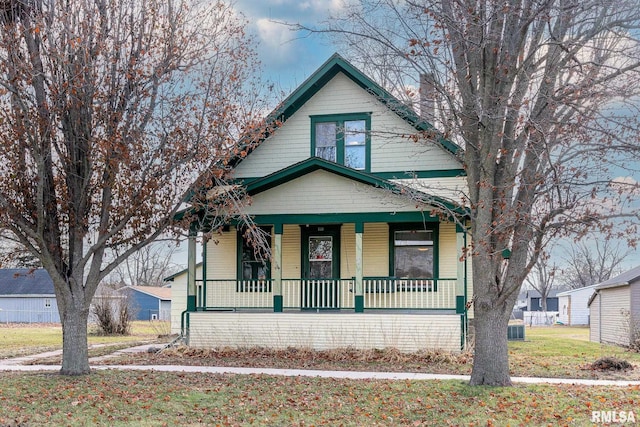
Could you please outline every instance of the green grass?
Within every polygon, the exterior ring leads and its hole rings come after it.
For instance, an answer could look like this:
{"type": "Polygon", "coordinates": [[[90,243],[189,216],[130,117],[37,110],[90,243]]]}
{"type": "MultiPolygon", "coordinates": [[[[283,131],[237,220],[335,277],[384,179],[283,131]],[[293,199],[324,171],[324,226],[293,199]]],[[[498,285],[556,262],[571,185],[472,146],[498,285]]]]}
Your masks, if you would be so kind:
{"type": "MultiPolygon", "coordinates": [[[[23,324],[0,324],[0,358],[5,358],[32,354],[47,351],[62,349],[62,329],[60,325],[52,324],[27,325],[23,324]]],[[[134,321],[132,325],[132,334],[127,336],[106,336],[95,334],[95,327],[89,327],[88,345],[101,344],[112,344],[127,343],[131,344],[140,342],[155,341],[162,332],[167,330],[166,322],[156,322],[134,321]]]]}
{"type": "MultiPolygon", "coordinates": [[[[227,426],[248,425],[441,426],[591,426],[592,411],[634,411],[635,420],[640,421],[640,387],[604,387],[565,385],[518,385],[506,388],[471,387],[460,381],[405,381],[351,380],[255,375],[226,375],[105,370],[81,377],[64,377],[54,373],[32,373],[0,372],[0,425],[92,425],[119,426],[216,425],[227,426]]],[[[588,328],[554,327],[526,328],[526,341],[509,343],[512,376],[530,375],[591,378],[595,377],[637,379],[640,375],[640,355],[614,346],[605,346],[588,341],[588,328]],[[632,362],[637,368],[630,372],[614,374],[593,372],[582,367],[605,355],[614,355],[632,362]]],[[[468,355],[455,356],[433,353],[430,360],[403,356],[396,352],[377,354],[378,359],[357,358],[358,354],[344,351],[333,354],[334,359],[323,360],[318,353],[300,350],[269,357],[252,351],[228,353],[231,363],[246,366],[259,359],[262,366],[276,366],[283,361],[289,367],[337,369],[416,370],[424,373],[436,368],[439,372],[468,373],[471,366],[468,355]]],[[[9,342],[17,348],[26,343],[29,349],[51,345],[60,347],[60,328],[41,327],[0,328],[0,336],[13,337],[9,342]]],[[[157,327],[147,322],[136,322],[133,337],[90,337],[90,342],[123,345],[124,338],[134,341],[158,336],[157,327]]],[[[173,355],[186,364],[210,364],[209,354],[201,351],[173,355]]],[[[143,353],[138,361],[156,361],[151,354],[143,353]]]]}
{"type": "Polygon", "coordinates": [[[631,379],[640,380],[640,354],[629,351],[622,347],[589,342],[589,329],[584,327],[555,326],[550,327],[526,327],[524,342],[514,341],[509,343],[509,356],[512,375],[519,376],[550,377],[581,378],[631,379]],[[612,373],[603,373],[585,369],[599,357],[614,356],[627,361],[636,366],[632,372],[612,373]]]}
{"type": "Polygon", "coordinates": [[[198,425],[258,425],[433,426],[457,425],[472,426],[523,426],[556,425],[579,426],[590,425],[591,410],[637,411],[640,404],[640,393],[637,387],[535,386],[516,386],[509,388],[471,387],[460,381],[394,381],[350,380],[254,375],[214,375],[178,373],[112,371],[98,371],[89,376],[70,378],[48,373],[0,373],[0,425],[92,425],[125,426],[198,425]]]}

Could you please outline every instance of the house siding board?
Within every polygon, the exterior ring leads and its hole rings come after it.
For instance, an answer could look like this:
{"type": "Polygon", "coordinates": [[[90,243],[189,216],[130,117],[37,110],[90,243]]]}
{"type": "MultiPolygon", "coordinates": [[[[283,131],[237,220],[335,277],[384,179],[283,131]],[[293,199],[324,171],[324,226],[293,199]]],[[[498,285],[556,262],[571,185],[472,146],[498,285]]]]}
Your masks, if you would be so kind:
{"type": "Polygon", "coordinates": [[[131,297],[133,300],[133,307],[136,320],[152,320],[153,317],[159,318],[160,312],[159,298],[136,291],[132,291],[131,297]]]}
{"type": "Polygon", "coordinates": [[[455,278],[457,274],[457,260],[458,260],[456,244],[456,233],[455,224],[451,222],[442,222],[439,226],[439,261],[438,259],[439,269],[438,276],[442,278],[455,278]]]}
{"type": "Polygon", "coordinates": [[[601,319],[601,342],[612,343],[622,345],[629,345],[629,334],[628,321],[625,314],[630,308],[630,286],[621,286],[619,287],[600,290],[600,294],[602,306],[601,319]]]}
{"type": "Polygon", "coordinates": [[[282,247],[282,252],[283,264],[282,277],[286,279],[301,278],[301,229],[299,225],[294,225],[288,224],[283,226],[282,247]]]}
{"type": "Polygon", "coordinates": [[[207,242],[207,258],[206,263],[207,279],[224,279],[235,278],[237,274],[237,236],[235,227],[231,227],[229,231],[215,236],[207,242]]]}
{"type": "Polygon", "coordinates": [[[559,296],[558,298],[559,308],[559,312],[558,321],[565,325],[571,325],[571,303],[572,295],[567,295],[565,296],[559,296]]]}
{"type": "Polygon", "coordinates": [[[264,176],[308,158],[311,154],[310,116],[356,113],[371,113],[371,172],[385,172],[460,169],[460,164],[449,154],[439,146],[414,143],[403,135],[415,133],[415,129],[381,103],[371,94],[357,85],[343,74],[339,73],[311,98],[270,137],[266,140],[238,165],[235,171],[236,178],[264,176]],[[376,131],[384,128],[384,132],[376,131]]]}
{"type": "MultiPolygon", "coordinates": [[[[170,309],[171,333],[174,334],[180,333],[181,325],[181,313],[187,309],[187,272],[182,272],[184,273],[175,276],[171,284],[171,300],[170,309]]],[[[196,278],[201,279],[202,277],[202,267],[198,266],[196,270],[196,278]]]]}
{"type": "Polygon", "coordinates": [[[340,255],[341,253],[340,268],[341,269],[340,276],[342,278],[348,278],[355,277],[355,224],[349,223],[351,224],[343,224],[341,228],[341,234],[340,238],[341,248],[340,255]]]}
{"type": "Polygon", "coordinates": [[[389,276],[389,228],[388,224],[376,223],[369,223],[364,225],[363,244],[363,275],[371,277],[382,277],[389,276]]]}
{"type": "Polygon", "coordinates": [[[393,179],[389,181],[405,186],[422,192],[428,194],[450,200],[454,203],[459,204],[463,204],[468,200],[467,191],[467,184],[466,177],[462,176],[458,177],[430,178],[393,179]]]}
{"type": "Polygon", "coordinates": [[[558,309],[560,322],[567,325],[589,325],[590,311],[588,305],[588,301],[595,291],[593,286],[560,293],[557,295],[559,304],[558,309]]]}
{"type": "Polygon", "coordinates": [[[190,313],[189,346],[204,348],[264,346],[274,348],[298,347],[322,350],[349,347],[363,349],[395,348],[404,352],[413,352],[426,349],[437,349],[456,352],[460,350],[461,321],[459,315],[417,315],[409,316],[398,314],[354,314],[304,313],[196,313],[190,313]]]}
{"type": "Polygon", "coordinates": [[[323,170],[317,170],[306,175],[257,194],[252,197],[252,204],[247,209],[247,213],[253,215],[294,214],[320,214],[372,212],[404,211],[409,212],[415,211],[415,204],[405,197],[395,196],[384,190],[365,185],[323,170]]]}
{"type": "Polygon", "coordinates": [[[636,281],[631,284],[630,289],[630,302],[631,318],[631,322],[635,332],[640,335],[640,281],[636,281]]]}
{"type": "Polygon", "coordinates": [[[28,296],[0,297],[0,323],[60,323],[60,318],[55,295],[49,296],[28,296]],[[51,306],[46,306],[47,300],[51,306]]]}
{"type": "Polygon", "coordinates": [[[601,313],[601,296],[598,292],[595,296],[589,307],[590,315],[590,332],[589,336],[591,342],[601,342],[601,327],[600,323],[601,313]]]}

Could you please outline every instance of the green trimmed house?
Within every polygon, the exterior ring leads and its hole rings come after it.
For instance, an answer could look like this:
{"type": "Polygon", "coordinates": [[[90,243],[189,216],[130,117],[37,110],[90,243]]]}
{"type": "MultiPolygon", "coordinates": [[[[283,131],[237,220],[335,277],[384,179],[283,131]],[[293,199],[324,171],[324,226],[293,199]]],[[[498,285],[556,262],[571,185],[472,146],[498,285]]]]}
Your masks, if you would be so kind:
{"type": "Polygon", "coordinates": [[[331,348],[373,348],[394,347],[405,352],[428,348],[458,351],[465,347],[468,313],[466,307],[472,289],[470,261],[462,254],[468,243],[464,210],[454,203],[463,200],[467,185],[457,146],[441,137],[431,143],[419,142],[423,135],[437,135],[429,124],[336,53],[286,99],[272,115],[281,122],[279,127],[234,164],[234,180],[244,186],[251,199],[248,212],[269,237],[271,259],[265,263],[258,260],[252,247],[236,224],[229,224],[214,240],[204,244],[201,269],[196,273],[195,240],[204,231],[192,226],[186,286],[171,286],[174,311],[173,330],[180,329],[186,344],[197,347],[248,346],[331,348]]]}

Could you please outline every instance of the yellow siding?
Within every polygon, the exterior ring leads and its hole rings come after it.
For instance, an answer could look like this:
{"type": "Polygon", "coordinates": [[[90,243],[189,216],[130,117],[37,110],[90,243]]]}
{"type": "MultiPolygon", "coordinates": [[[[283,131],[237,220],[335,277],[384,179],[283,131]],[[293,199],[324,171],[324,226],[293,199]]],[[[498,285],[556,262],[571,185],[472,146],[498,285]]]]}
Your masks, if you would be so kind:
{"type": "Polygon", "coordinates": [[[389,276],[389,233],[387,224],[377,223],[372,223],[364,225],[363,244],[363,276],[373,276],[371,277],[389,276]]]}
{"type": "Polygon", "coordinates": [[[301,278],[301,230],[299,225],[284,225],[283,231],[282,242],[283,272],[282,277],[285,279],[301,278]]]}
{"type": "Polygon", "coordinates": [[[630,308],[630,285],[610,288],[600,290],[601,306],[600,328],[601,338],[601,342],[612,343],[623,345],[629,345],[629,328],[628,315],[630,308]]]}
{"type": "Polygon", "coordinates": [[[455,224],[450,222],[445,222],[440,224],[439,229],[439,278],[456,278],[457,274],[457,264],[458,260],[456,242],[456,233],[455,224]]]}
{"type": "Polygon", "coordinates": [[[437,196],[443,198],[452,202],[452,203],[464,205],[468,199],[467,182],[465,177],[447,177],[443,178],[432,178],[410,179],[403,179],[391,180],[394,182],[420,191],[433,196],[437,196]]]}
{"type": "Polygon", "coordinates": [[[340,278],[348,278],[355,277],[355,224],[344,224],[341,228],[341,235],[340,239],[341,243],[340,255],[341,253],[340,266],[340,278]]]}
{"type": "Polygon", "coordinates": [[[219,235],[215,235],[207,243],[206,251],[207,257],[207,279],[225,279],[236,278],[237,274],[237,255],[236,248],[237,244],[236,229],[232,226],[230,230],[219,235]]]}
{"type": "MultiPolygon", "coordinates": [[[[175,277],[171,285],[171,333],[174,334],[180,333],[181,323],[181,314],[187,307],[187,271],[175,277]]],[[[198,266],[196,272],[196,279],[202,279],[202,270],[201,266],[198,266]]]]}
{"type": "Polygon", "coordinates": [[[461,166],[443,149],[434,145],[417,144],[403,136],[416,132],[412,127],[382,104],[372,95],[342,74],[338,74],[310,99],[269,138],[244,160],[236,169],[236,177],[251,177],[264,176],[277,171],[307,158],[311,155],[310,146],[310,116],[315,115],[372,112],[371,125],[372,129],[371,140],[371,172],[453,169],[457,169],[461,166]]]}
{"type": "Polygon", "coordinates": [[[457,352],[461,350],[461,323],[459,315],[420,315],[349,313],[334,314],[330,313],[190,313],[189,346],[204,348],[264,346],[274,348],[294,347],[321,350],[350,347],[361,349],[370,349],[395,348],[404,352],[412,352],[428,349],[457,352]]]}
{"type": "Polygon", "coordinates": [[[247,209],[247,213],[254,215],[265,214],[299,214],[376,212],[415,211],[415,204],[405,197],[394,195],[387,191],[364,184],[360,184],[332,173],[319,170],[260,193],[252,197],[252,203],[247,209]]]}

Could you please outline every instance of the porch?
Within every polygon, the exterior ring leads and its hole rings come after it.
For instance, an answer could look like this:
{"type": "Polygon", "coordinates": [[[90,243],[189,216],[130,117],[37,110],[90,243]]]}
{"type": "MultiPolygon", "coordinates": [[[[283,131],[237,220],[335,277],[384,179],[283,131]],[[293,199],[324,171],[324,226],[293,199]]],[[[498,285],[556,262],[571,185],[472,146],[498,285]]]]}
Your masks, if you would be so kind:
{"type": "Polygon", "coordinates": [[[266,264],[253,259],[251,248],[246,245],[240,230],[232,226],[204,245],[201,271],[196,275],[195,236],[189,239],[190,263],[186,286],[182,287],[186,309],[179,318],[180,330],[188,345],[201,348],[261,346],[286,348],[292,346],[320,349],[347,347],[364,349],[393,347],[403,351],[417,351],[425,348],[459,351],[465,346],[467,317],[467,261],[462,252],[466,244],[464,230],[449,222],[416,223],[414,218],[397,214],[392,217],[403,222],[351,223],[330,224],[327,217],[321,219],[324,224],[280,224],[264,220],[259,222],[270,235],[271,257],[266,264]]]}

